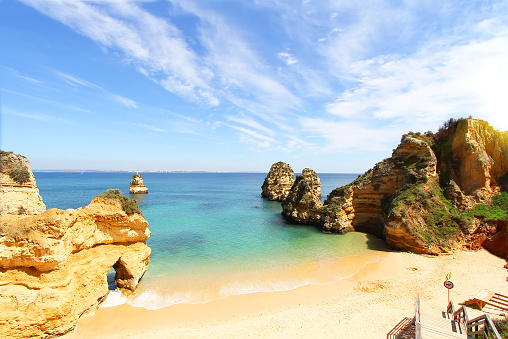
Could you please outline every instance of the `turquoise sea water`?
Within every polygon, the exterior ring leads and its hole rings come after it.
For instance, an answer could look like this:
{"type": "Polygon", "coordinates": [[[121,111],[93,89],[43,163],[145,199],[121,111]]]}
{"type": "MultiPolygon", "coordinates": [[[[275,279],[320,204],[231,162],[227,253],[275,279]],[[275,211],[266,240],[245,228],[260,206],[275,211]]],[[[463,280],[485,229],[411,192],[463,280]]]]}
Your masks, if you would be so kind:
{"type": "MultiPolygon", "coordinates": [[[[386,256],[383,243],[375,237],[359,233],[340,235],[323,234],[312,227],[290,224],[282,219],[280,203],[261,199],[261,187],[267,173],[140,173],[150,192],[146,195],[130,195],[138,204],[148,222],[152,234],[147,243],[152,249],[149,268],[142,281],[136,294],[128,299],[121,297],[121,301],[136,306],[154,309],[178,303],[199,303],[238,294],[292,289],[303,285],[328,283],[342,279],[355,273],[367,263],[379,260],[386,256]]],[[[118,188],[129,197],[129,183],[133,173],[51,172],[35,172],[35,176],[40,193],[47,208],[76,208],[87,205],[93,197],[109,188],[118,188]]],[[[323,199],[333,189],[348,183],[356,178],[357,174],[319,174],[322,183],[323,199]]]]}

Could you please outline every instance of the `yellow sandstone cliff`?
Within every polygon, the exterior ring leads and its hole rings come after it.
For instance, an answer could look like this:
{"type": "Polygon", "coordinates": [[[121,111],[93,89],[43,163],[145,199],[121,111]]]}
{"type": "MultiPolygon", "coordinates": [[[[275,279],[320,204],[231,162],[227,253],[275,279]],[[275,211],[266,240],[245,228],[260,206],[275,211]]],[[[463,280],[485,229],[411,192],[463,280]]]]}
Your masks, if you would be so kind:
{"type": "Polygon", "coordinates": [[[25,157],[8,152],[0,151],[0,215],[11,214],[37,214],[47,210],[41,198],[32,172],[28,161],[25,157]],[[23,171],[27,174],[26,181],[21,182],[17,182],[9,175],[13,171],[23,171]]]}
{"type": "Polygon", "coordinates": [[[113,267],[116,271],[115,280],[117,287],[134,291],[147,268],[151,250],[145,243],[149,236],[148,223],[141,214],[135,213],[129,215],[124,212],[120,201],[115,199],[106,199],[98,196],[94,198],[88,206],[73,210],[50,209],[36,215],[26,215],[6,214],[2,216],[0,228],[0,337],[5,338],[38,337],[48,337],[61,335],[73,330],[79,317],[89,312],[93,312],[109,293],[107,278],[108,271],[113,267]]]}
{"type": "Polygon", "coordinates": [[[410,133],[403,136],[399,145],[393,152],[391,157],[382,161],[350,184],[333,190],[322,205],[302,176],[302,181],[297,180],[288,194],[288,199],[283,202],[283,216],[294,222],[314,225],[329,233],[340,233],[355,231],[371,233],[386,239],[388,247],[420,253],[436,254],[465,246],[476,248],[497,232],[501,232],[501,226],[493,226],[467,213],[478,204],[489,204],[499,192],[508,190],[508,132],[495,131],[486,121],[469,118],[449,121],[436,133],[410,133]]]}

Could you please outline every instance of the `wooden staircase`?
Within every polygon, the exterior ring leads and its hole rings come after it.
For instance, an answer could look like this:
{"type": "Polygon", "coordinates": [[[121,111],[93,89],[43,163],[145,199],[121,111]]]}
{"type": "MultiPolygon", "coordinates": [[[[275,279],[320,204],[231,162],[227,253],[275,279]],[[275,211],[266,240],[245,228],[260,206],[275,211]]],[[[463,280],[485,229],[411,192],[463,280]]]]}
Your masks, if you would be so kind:
{"type": "Polygon", "coordinates": [[[484,338],[493,339],[501,339],[500,335],[490,319],[489,315],[485,314],[469,321],[466,309],[462,306],[457,310],[452,300],[449,304],[445,312],[439,312],[425,307],[421,307],[419,296],[415,297],[415,339],[429,339],[438,338],[442,339],[451,338],[477,338],[482,334],[484,338]]]}

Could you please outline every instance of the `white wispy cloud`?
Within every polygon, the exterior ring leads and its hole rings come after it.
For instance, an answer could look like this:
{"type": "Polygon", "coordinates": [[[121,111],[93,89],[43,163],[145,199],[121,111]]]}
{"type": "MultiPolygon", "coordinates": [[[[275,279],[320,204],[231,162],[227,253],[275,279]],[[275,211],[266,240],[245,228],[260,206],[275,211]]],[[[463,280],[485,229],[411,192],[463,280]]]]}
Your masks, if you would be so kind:
{"type": "Polygon", "coordinates": [[[124,106],[136,109],[138,108],[136,101],[114,93],[108,91],[102,87],[96,84],[76,76],[63,72],[59,71],[55,71],[58,76],[68,84],[74,87],[78,87],[81,86],[89,88],[98,90],[106,96],[110,98],[114,101],[123,105],[124,106]]]}
{"type": "Polygon", "coordinates": [[[314,152],[322,153],[343,152],[367,152],[386,151],[392,149],[396,146],[401,134],[397,133],[390,133],[389,128],[380,128],[374,125],[359,121],[335,121],[323,118],[304,118],[299,121],[302,127],[305,131],[313,134],[317,134],[322,141],[318,145],[318,147],[311,147],[314,152]]]}
{"type": "Polygon", "coordinates": [[[61,123],[73,125],[74,123],[68,119],[64,119],[60,117],[39,112],[22,112],[16,109],[13,109],[9,107],[2,107],[2,113],[9,115],[20,117],[41,122],[61,123]]]}
{"type": "Polygon", "coordinates": [[[42,81],[33,77],[28,76],[20,73],[16,70],[12,68],[1,65],[0,66],[1,67],[9,71],[9,73],[16,77],[24,80],[34,84],[41,84],[42,82],[42,81]]]}
{"type": "MultiPolygon", "coordinates": [[[[225,108],[223,113],[208,111],[208,121],[202,124],[211,129],[224,125],[238,132],[240,140],[264,148],[276,148],[289,152],[302,149],[309,151],[375,151],[391,149],[402,133],[412,130],[434,129],[449,117],[470,116],[487,119],[497,128],[508,129],[506,83],[508,76],[508,9],[505,1],[491,0],[488,4],[477,1],[420,0],[400,2],[374,0],[367,3],[347,1],[255,0],[252,5],[258,12],[265,11],[277,30],[277,43],[269,44],[257,35],[254,26],[244,26],[227,12],[203,2],[194,0],[171,2],[171,11],[192,16],[198,35],[188,37],[172,22],[174,13],[151,13],[138,2],[57,0],[21,0],[94,41],[106,50],[118,54],[137,71],[169,91],[205,108],[225,108]]],[[[138,108],[134,100],[109,92],[86,80],[64,73],[61,78],[71,86],[82,86],[103,91],[112,99],[127,107],[138,108]]],[[[194,133],[200,130],[191,120],[187,125],[177,120],[172,126],[194,133]]]]}
{"type": "Polygon", "coordinates": [[[254,113],[267,112],[278,113],[284,110],[291,110],[301,106],[301,100],[288,89],[284,84],[280,83],[274,73],[274,69],[266,63],[257,50],[251,46],[247,38],[242,35],[244,28],[235,25],[221,14],[204,8],[200,2],[186,1],[178,4],[184,12],[193,14],[201,20],[200,31],[201,29],[200,42],[206,48],[207,54],[203,61],[213,70],[218,82],[216,86],[220,87],[220,92],[233,104],[254,113]]]}
{"type": "Polygon", "coordinates": [[[226,119],[229,121],[241,124],[249,127],[271,136],[275,135],[275,131],[263,125],[251,117],[246,116],[242,114],[243,115],[235,116],[226,116],[226,119]]]}
{"type": "Polygon", "coordinates": [[[135,124],[133,125],[139,127],[156,132],[167,132],[164,129],[157,127],[153,125],[145,124],[135,124]]]}
{"type": "Polygon", "coordinates": [[[287,52],[279,52],[278,55],[288,66],[291,65],[296,64],[298,61],[293,55],[287,52]]]}
{"type": "Polygon", "coordinates": [[[33,95],[17,91],[12,90],[5,88],[0,88],[1,92],[9,93],[14,95],[19,96],[33,100],[37,102],[42,102],[68,110],[76,111],[84,113],[90,113],[90,111],[83,108],[72,105],[66,104],[59,101],[47,99],[48,98],[33,95]]]}
{"type": "Polygon", "coordinates": [[[500,124],[499,128],[508,128],[508,120],[505,109],[508,105],[508,97],[502,94],[508,75],[508,26],[501,22],[481,22],[472,30],[470,38],[464,41],[464,36],[455,37],[456,43],[450,44],[450,37],[446,38],[446,44],[442,41],[433,41],[411,56],[387,55],[353,63],[350,74],[356,83],[355,87],[342,93],[336,101],[327,105],[327,111],[342,118],[361,117],[371,117],[379,119],[396,119],[414,126],[431,127],[449,117],[467,116],[471,115],[500,124]],[[486,32],[486,25],[490,26],[486,32]]]}
{"type": "Polygon", "coordinates": [[[322,146],[316,143],[307,141],[307,137],[306,139],[299,137],[294,134],[286,134],[283,142],[279,144],[278,149],[285,153],[291,153],[299,151],[302,152],[302,150],[305,154],[308,152],[312,154],[321,152],[321,148],[322,146]]]}
{"type": "MultiPolygon", "coordinates": [[[[314,57],[324,64],[335,80],[331,82],[335,99],[324,103],[322,108],[331,115],[302,116],[298,121],[298,130],[309,132],[321,139],[320,151],[365,151],[388,150],[394,147],[402,134],[410,130],[419,131],[434,130],[450,117],[469,116],[488,120],[496,128],[508,130],[507,96],[503,94],[508,73],[507,2],[495,1],[485,5],[478,2],[458,3],[450,1],[416,1],[397,4],[385,1],[373,1],[367,6],[363,3],[329,1],[301,3],[270,0],[258,0],[255,2],[268,8],[275,7],[286,14],[279,16],[286,27],[295,28],[294,35],[308,46],[315,46],[317,53],[314,57]],[[336,13],[327,20],[323,13],[336,13]]],[[[323,84],[330,83],[315,62],[310,73],[323,84]]]]}
{"type": "Polygon", "coordinates": [[[103,90],[100,86],[97,85],[78,77],[63,72],[57,71],[56,70],[56,74],[69,85],[76,87],[82,86],[92,88],[103,90]]]}
{"type": "Polygon", "coordinates": [[[138,108],[136,101],[133,100],[117,94],[109,93],[112,99],[127,107],[133,108],[136,109],[138,108]]]}
{"type": "Polygon", "coordinates": [[[26,4],[72,28],[76,31],[103,46],[121,53],[126,61],[132,64],[140,71],[169,91],[193,100],[201,101],[213,106],[219,103],[218,98],[214,95],[213,90],[206,82],[214,75],[208,68],[200,64],[195,54],[187,45],[179,30],[166,20],[152,15],[134,2],[84,2],[76,0],[56,0],[48,2],[41,0],[21,0],[26,4]]]}
{"type": "Polygon", "coordinates": [[[259,147],[264,148],[268,148],[277,143],[275,139],[253,130],[239,126],[228,124],[224,124],[224,125],[236,130],[239,132],[239,138],[244,142],[249,144],[253,144],[259,147]]]}

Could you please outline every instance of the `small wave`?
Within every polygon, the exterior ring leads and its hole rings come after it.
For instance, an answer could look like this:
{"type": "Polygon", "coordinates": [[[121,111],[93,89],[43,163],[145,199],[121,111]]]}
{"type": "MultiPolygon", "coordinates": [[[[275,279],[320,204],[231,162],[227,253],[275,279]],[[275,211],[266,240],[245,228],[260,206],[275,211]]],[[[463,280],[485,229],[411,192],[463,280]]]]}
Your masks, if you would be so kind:
{"type": "Polygon", "coordinates": [[[100,306],[101,307],[109,307],[118,306],[126,303],[127,299],[125,295],[124,296],[120,290],[116,289],[117,290],[110,291],[106,299],[100,306]]]}
{"type": "Polygon", "coordinates": [[[134,307],[139,307],[144,308],[148,310],[156,310],[165,307],[177,304],[181,304],[194,303],[192,294],[189,292],[180,293],[182,292],[175,292],[169,295],[165,295],[161,293],[153,291],[145,291],[138,296],[133,299],[128,300],[128,304],[134,307]]]}

